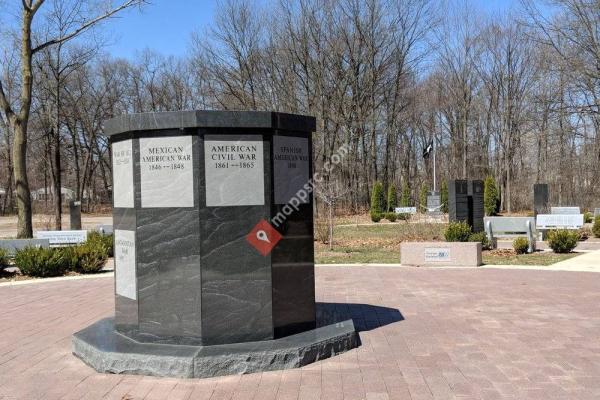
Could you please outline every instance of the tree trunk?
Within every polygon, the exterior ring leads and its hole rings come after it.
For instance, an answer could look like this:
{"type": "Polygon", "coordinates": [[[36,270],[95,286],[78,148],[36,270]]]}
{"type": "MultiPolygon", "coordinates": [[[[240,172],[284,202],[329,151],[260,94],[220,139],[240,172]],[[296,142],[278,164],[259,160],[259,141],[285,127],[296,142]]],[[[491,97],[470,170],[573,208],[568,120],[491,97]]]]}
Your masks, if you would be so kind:
{"type": "Polygon", "coordinates": [[[32,221],[32,213],[31,198],[27,174],[26,157],[27,144],[26,129],[22,124],[18,124],[14,129],[13,155],[14,169],[14,176],[16,191],[16,201],[18,212],[18,217],[17,238],[30,238],[33,236],[32,221]]]}

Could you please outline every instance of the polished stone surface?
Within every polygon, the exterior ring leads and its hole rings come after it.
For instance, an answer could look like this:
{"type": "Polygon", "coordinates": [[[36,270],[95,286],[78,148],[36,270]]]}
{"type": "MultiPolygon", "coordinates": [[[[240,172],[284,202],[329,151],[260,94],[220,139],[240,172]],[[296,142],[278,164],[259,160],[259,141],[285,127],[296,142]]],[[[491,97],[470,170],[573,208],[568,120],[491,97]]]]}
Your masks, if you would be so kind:
{"type": "Polygon", "coordinates": [[[105,121],[104,126],[104,135],[111,136],[136,131],[143,131],[167,129],[181,129],[202,127],[203,128],[261,128],[269,130],[279,130],[305,132],[313,132],[316,128],[316,121],[314,117],[265,111],[211,111],[200,110],[196,111],[184,111],[132,114],[119,116],[105,121]]]}
{"type": "Polygon", "coordinates": [[[467,180],[450,180],[448,183],[448,203],[449,221],[461,221],[468,222],[469,216],[468,191],[467,180]]]}
{"type": "Polygon", "coordinates": [[[537,216],[537,214],[546,214],[550,212],[549,195],[549,189],[548,184],[534,184],[534,216],[537,216]]]}
{"type": "Polygon", "coordinates": [[[485,215],[484,202],[484,182],[481,180],[468,180],[468,193],[469,215],[468,221],[474,232],[484,232],[484,226],[483,219],[485,215]]]}
{"type": "Polygon", "coordinates": [[[270,340],[316,328],[314,280],[313,217],[312,194],[288,210],[284,204],[274,204],[275,193],[284,193],[286,197],[304,181],[308,180],[312,164],[310,132],[314,127],[314,118],[267,112],[205,112],[201,111],[128,115],[108,121],[106,125],[113,149],[113,160],[127,159],[120,164],[132,166],[132,185],[128,185],[130,169],[123,167],[115,179],[121,180],[120,187],[133,192],[133,199],[115,192],[114,227],[119,232],[134,232],[125,242],[134,242],[135,263],[122,257],[116,261],[116,301],[115,324],[118,331],[139,342],[186,345],[212,345],[270,340]],[[261,220],[266,223],[283,210],[287,210],[285,218],[274,227],[283,237],[265,257],[246,237],[261,220]],[[273,143],[278,143],[278,153],[302,159],[281,161],[296,161],[296,168],[287,168],[284,179],[274,182],[276,166],[273,159],[273,143]]]}
{"type": "Polygon", "coordinates": [[[338,322],[301,333],[274,340],[212,346],[194,346],[140,343],[116,332],[113,319],[107,317],[74,334],[72,340],[73,353],[99,372],[136,374],[184,378],[202,378],[234,374],[242,374],[300,367],[316,361],[325,359],[359,346],[359,339],[352,320],[338,322]]]}

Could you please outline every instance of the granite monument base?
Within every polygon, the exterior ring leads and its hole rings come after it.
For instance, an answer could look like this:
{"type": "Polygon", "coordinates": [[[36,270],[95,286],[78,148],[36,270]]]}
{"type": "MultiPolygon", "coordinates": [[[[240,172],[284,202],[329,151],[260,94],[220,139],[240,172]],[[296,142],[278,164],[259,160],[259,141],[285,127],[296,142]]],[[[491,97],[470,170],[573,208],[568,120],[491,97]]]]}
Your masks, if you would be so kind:
{"type": "Polygon", "coordinates": [[[131,374],[184,378],[199,378],[296,368],[339,354],[359,346],[360,340],[351,319],[322,326],[315,329],[273,340],[206,346],[199,346],[145,343],[136,341],[115,331],[114,318],[105,318],[74,334],[72,338],[73,354],[81,359],[97,371],[102,373],[131,374]]]}

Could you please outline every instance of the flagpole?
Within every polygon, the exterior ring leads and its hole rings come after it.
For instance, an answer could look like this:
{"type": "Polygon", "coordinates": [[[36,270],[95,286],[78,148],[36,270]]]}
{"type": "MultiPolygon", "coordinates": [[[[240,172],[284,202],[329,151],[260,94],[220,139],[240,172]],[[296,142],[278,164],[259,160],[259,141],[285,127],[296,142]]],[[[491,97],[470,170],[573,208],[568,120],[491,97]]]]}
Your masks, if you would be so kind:
{"type": "Polygon", "coordinates": [[[436,192],[436,146],[435,131],[434,129],[433,140],[433,191],[436,192]]]}

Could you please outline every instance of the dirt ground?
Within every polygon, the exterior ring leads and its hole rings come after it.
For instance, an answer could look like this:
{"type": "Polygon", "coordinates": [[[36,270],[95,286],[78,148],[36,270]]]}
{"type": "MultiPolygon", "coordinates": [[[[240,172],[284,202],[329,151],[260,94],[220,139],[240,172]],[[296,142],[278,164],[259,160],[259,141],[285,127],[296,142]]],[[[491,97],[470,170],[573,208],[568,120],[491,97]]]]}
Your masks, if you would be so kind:
{"type": "MultiPolygon", "coordinates": [[[[98,225],[112,224],[112,214],[82,214],[82,229],[90,229],[94,228],[98,225]]],[[[17,216],[2,216],[0,219],[0,238],[12,238],[16,237],[17,227],[17,216]]],[[[52,215],[40,214],[36,214],[33,218],[33,225],[34,232],[41,230],[52,230],[54,218],[52,215]]],[[[70,223],[69,214],[63,214],[62,219],[63,229],[69,229],[70,223]]]]}

